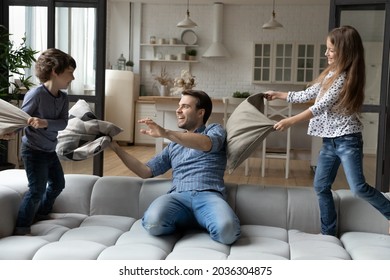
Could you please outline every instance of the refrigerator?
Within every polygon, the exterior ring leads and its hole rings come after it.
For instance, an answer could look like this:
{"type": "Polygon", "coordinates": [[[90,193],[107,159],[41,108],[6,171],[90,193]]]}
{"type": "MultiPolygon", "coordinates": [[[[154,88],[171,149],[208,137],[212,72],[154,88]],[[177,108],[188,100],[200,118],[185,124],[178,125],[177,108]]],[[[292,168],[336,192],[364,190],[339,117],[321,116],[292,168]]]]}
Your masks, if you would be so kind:
{"type": "Polygon", "coordinates": [[[135,143],[134,142],[135,112],[135,103],[139,96],[139,90],[140,86],[139,83],[140,79],[138,74],[136,74],[131,71],[106,69],[105,84],[105,120],[114,124],[122,128],[123,132],[114,137],[114,140],[131,144],[135,143]]]}

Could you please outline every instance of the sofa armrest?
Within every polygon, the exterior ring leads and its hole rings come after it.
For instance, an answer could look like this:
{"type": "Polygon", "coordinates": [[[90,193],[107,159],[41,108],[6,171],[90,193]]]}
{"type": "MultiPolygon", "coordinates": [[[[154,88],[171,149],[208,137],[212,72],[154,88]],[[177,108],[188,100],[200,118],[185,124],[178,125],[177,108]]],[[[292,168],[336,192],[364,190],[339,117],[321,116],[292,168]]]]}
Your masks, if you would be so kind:
{"type": "MultiPolygon", "coordinates": [[[[382,214],[366,201],[354,195],[350,190],[346,190],[342,189],[336,191],[341,200],[339,214],[339,233],[341,234],[347,232],[364,232],[384,234],[388,234],[388,221],[382,214]]],[[[389,198],[390,194],[383,194],[389,198]]]]}
{"type": "Polygon", "coordinates": [[[12,235],[14,228],[18,210],[21,199],[21,195],[16,191],[8,187],[4,186],[0,186],[0,238],[12,235]]]}

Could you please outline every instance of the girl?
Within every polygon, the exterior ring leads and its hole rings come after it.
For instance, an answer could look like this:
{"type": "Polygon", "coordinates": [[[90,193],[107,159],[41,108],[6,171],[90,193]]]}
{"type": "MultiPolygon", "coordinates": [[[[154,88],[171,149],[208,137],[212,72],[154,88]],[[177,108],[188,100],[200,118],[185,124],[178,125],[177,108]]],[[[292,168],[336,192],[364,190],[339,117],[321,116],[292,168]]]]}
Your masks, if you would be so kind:
{"type": "Polygon", "coordinates": [[[363,173],[363,149],[362,132],[363,126],[358,117],[360,109],[364,100],[365,73],[364,50],[361,38],[358,32],[352,26],[344,26],[334,29],[328,34],[326,43],[327,47],[325,54],[328,60],[328,66],[305,91],[291,92],[266,91],[265,96],[268,100],[281,99],[294,103],[304,103],[315,98],[315,104],[306,110],[294,116],[282,120],[275,124],[274,128],[281,131],[301,121],[309,120],[308,135],[323,137],[323,145],[318,159],[314,182],[314,188],[318,196],[321,220],[321,233],[328,235],[336,235],[336,222],[337,218],[331,188],[337,174],[338,168],[342,163],[351,191],[366,200],[385,216],[390,221],[390,201],[380,192],[366,183],[363,173]]]}

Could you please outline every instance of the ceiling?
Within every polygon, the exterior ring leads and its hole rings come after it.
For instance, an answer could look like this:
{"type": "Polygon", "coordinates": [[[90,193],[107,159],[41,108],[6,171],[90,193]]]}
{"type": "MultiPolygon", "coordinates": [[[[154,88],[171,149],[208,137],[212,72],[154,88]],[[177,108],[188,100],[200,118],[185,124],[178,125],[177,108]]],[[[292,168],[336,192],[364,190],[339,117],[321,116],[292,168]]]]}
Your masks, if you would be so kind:
{"type": "MultiPolygon", "coordinates": [[[[216,2],[225,4],[238,5],[272,5],[272,0],[223,0],[219,1],[201,0],[189,0],[190,6],[200,4],[204,5],[205,4],[212,4],[216,2]]],[[[275,6],[282,5],[328,5],[331,0],[275,0],[275,6]]],[[[188,2],[185,0],[131,0],[131,2],[151,3],[156,4],[185,4],[188,2]]],[[[111,0],[117,2],[129,2],[129,0],[111,0]]]]}

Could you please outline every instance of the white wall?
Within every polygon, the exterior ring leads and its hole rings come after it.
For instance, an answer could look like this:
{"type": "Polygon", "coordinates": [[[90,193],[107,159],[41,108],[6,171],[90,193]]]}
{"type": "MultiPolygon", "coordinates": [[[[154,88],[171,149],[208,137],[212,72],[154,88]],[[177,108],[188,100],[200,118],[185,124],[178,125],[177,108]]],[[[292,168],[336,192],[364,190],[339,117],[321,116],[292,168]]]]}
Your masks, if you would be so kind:
{"type": "MultiPolygon", "coordinates": [[[[196,78],[196,89],[204,90],[212,97],[230,96],[235,91],[247,91],[254,93],[270,89],[293,90],[303,88],[301,86],[269,84],[255,85],[251,83],[252,68],[252,42],[299,42],[324,43],[328,30],[329,5],[321,5],[299,6],[294,5],[282,6],[278,5],[276,11],[276,19],[284,25],[284,29],[278,30],[264,30],[260,27],[271,18],[272,6],[252,5],[245,6],[233,5],[224,5],[223,41],[230,54],[230,58],[202,58],[201,56],[211,44],[213,37],[213,8],[211,3],[210,5],[192,5],[190,9],[191,17],[198,25],[194,30],[198,36],[198,57],[199,63],[191,64],[191,72],[196,78]]],[[[186,11],[186,5],[141,4],[136,3],[133,9],[137,14],[132,16],[134,21],[132,34],[137,34],[133,41],[133,55],[135,64],[134,71],[140,73],[142,83],[145,87],[148,95],[157,95],[157,92],[152,90],[155,83],[154,75],[159,73],[161,65],[166,65],[166,68],[173,77],[179,76],[182,69],[187,69],[187,64],[167,63],[163,64],[153,63],[151,68],[149,62],[140,63],[137,59],[141,51],[139,42],[147,43],[151,35],[166,38],[181,38],[182,29],[175,27],[177,23],[183,19],[186,11]]],[[[129,1],[114,2],[108,1],[108,21],[107,62],[114,64],[122,51],[125,57],[129,57],[129,38],[125,36],[128,31],[129,1]]],[[[304,123],[293,128],[293,148],[310,149],[310,137],[306,136],[307,124],[304,123]]]]}
{"type": "Polygon", "coordinates": [[[115,69],[116,67],[117,60],[122,53],[127,60],[130,58],[129,48],[130,38],[130,21],[129,23],[130,15],[130,1],[112,2],[112,0],[108,0],[107,5],[107,41],[106,68],[111,68],[115,69]]]}
{"type": "MultiPolygon", "coordinates": [[[[280,88],[293,89],[302,87],[295,87],[272,85],[251,85],[252,65],[252,43],[264,41],[290,41],[324,43],[328,28],[329,5],[291,6],[277,6],[276,17],[285,27],[281,30],[264,30],[260,27],[271,18],[272,6],[252,5],[245,6],[233,5],[224,5],[223,41],[232,57],[224,59],[206,58],[201,57],[211,43],[213,36],[213,13],[212,4],[209,5],[194,5],[190,7],[191,18],[199,24],[194,30],[198,36],[198,64],[192,64],[191,71],[196,78],[197,88],[205,91],[213,97],[220,97],[230,95],[235,91],[247,91],[254,93],[270,88],[275,89],[280,88]]],[[[183,29],[176,27],[177,22],[181,21],[184,17],[187,8],[183,5],[136,4],[134,5],[142,5],[140,11],[140,22],[135,22],[133,27],[140,30],[139,41],[148,42],[151,35],[158,37],[168,38],[175,37],[180,39],[183,29]]],[[[126,36],[128,30],[128,20],[129,4],[125,1],[109,3],[108,20],[108,61],[113,65],[122,51],[128,58],[129,40],[126,36]]],[[[188,64],[163,64],[153,63],[151,69],[148,62],[140,63],[136,61],[137,66],[135,71],[139,71],[141,75],[141,84],[145,85],[148,94],[152,96],[152,87],[154,83],[153,75],[159,73],[161,65],[166,65],[168,71],[175,77],[179,76],[181,69],[186,69],[188,64]]],[[[134,48],[134,53],[139,53],[139,43],[134,48]]]]}

